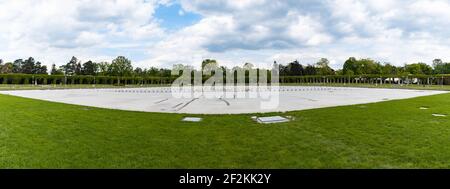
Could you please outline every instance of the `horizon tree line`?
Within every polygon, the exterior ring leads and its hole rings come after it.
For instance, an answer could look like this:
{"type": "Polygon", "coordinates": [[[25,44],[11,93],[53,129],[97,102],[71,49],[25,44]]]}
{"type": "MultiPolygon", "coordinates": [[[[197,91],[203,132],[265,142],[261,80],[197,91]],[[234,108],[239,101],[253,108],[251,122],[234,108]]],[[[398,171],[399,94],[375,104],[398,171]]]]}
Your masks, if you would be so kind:
{"type": "MultiPolygon", "coordinates": [[[[133,67],[130,60],[123,56],[119,56],[110,62],[94,62],[90,60],[83,63],[74,56],[73,56],[68,63],[58,67],[53,63],[51,67],[50,72],[48,72],[47,66],[31,57],[27,59],[18,59],[12,62],[5,63],[0,58],[0,74],[42,74],[76,76],[77,75],[103,76],[115,76],[119,77],[130,76],[149,77],[147,76],[160,77],[171,77],[171,69],[160,68],[152,67],[148,68],[133,67]]],[[[291,62],[286,64],[279,64],[280,72],[280,76],[308,76],[321,75],[325,76],[330,75],[365,75],[376,74],[387,75],[410,74],[421,75],[444,74],[450,74],[450,62],[444,62],[440,59],[433,60],[432,66],[422,62],[407,64],[400,66],[396,66],[389,63],[381,63],[371,59],[358,59],[351,57],[344,62],[342,69],[334,70],[329,66],[330,62],[326,58],[322,58],[314,64],[309,64],[303,65],[297,60],[291,62]]],[[[219,63],[213,59],[206,59],[202,61],[202,71],[206,64],[211,64],[219,68],[219,63]]],[[[250,63],[246,63],[241,67],[237,66],[232,69],[254,69],[254,65],[250,63]]],[[[184,64],[174,65],[174,69],[179,68],[186,67],[184,64]]],[[[229,69],[224,66],[220,66],[224,70],[229,69]]],[[[192,66],[187,66],[192,70],[194,70],[192,66]]],[[[275,60],[274,64],[278,64],[275,60]]]]}

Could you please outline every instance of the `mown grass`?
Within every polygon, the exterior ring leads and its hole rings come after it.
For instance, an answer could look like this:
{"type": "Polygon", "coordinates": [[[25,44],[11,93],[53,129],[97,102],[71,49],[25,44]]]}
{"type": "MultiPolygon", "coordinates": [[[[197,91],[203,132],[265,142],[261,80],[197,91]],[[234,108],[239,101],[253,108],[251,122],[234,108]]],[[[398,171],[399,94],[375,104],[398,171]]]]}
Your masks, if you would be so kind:
{"type": "Polygon", "coordinates": [[[179,121],[186,115],[176,114],[150,113],[102,109],[42,101],[4,95],[0,95],[0,168],[7,168],[450,168],[450,117],[432,117],[433,113],[450,115],[450,93],[404,100],[283,113],[296,117],[293,122],[268,125],[261,125],[252,121],[249,115],[202,115],[203,123],[187,123],[179,121]],[[428,110],[419,110],[420,106],[428,106],[428,110]]]}

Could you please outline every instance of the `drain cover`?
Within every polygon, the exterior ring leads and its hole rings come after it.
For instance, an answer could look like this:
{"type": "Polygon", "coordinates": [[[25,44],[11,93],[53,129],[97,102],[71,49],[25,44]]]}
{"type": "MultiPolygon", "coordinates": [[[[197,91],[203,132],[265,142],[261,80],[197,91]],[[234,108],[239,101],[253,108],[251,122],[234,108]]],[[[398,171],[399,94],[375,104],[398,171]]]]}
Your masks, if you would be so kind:
{"type": "Polygon", "coordinates": [[[202,121],[202,118],[194,117],[186,117],[182,119],[182,121],[187,122],[198,122],[202,121]]]}
{"type": "Polygon", "coordinates": [[[256,119],[258,123],[268,124],[273,123],[279,123],[291,121],[289,119],[279,116],[272,116],[270,117],[259,117],[256,119]]]}

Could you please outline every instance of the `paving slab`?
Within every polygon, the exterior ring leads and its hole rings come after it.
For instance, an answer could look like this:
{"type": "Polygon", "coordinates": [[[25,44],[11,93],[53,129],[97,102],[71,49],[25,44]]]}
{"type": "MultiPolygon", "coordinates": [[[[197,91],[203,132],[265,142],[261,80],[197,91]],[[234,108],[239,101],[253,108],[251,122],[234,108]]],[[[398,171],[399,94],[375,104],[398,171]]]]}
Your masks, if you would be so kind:
{"type": "Polygon", "coordinates": [[[202,121],[202,118],[194,117],[186,117],[182,119],[182,121],[187,122],[198,122],[202,121]]]}
{"type": "Polygon", "coordinates": [[[258,123],[268,124],[277,123],[287,122],[291,120],[288,119],[280,116],[272,116],[268,117],[258,117],[257,120],[258,123]]]}
{"type": "MultiPolygon", "coordinates": [[[[237,98],[233,95],[229,96],[220,96],[216,98],[207,98],[203,96],[192,98],[176,98],[172,95],[170,87],[162,87],[127,89],[76,89],[54,90],[32,90],[0,91],[0,94],[4,94],[49,101],[104,108],[136,111],[153,112],[176,113],[201,114],[231,114],[254,113],[281,112],[319,108],[380,102],[391,100],[404,99],[445,93],[448,91],[416,90],[394,89],[357,88],[335,87],[293,86],[279,87],[279,105],[273,108],[267,109],[261,107],[261,103],[268,100],[260,98],[237,98]]],[[[247,95],[250,93],[240,90],[247,95]]]]}

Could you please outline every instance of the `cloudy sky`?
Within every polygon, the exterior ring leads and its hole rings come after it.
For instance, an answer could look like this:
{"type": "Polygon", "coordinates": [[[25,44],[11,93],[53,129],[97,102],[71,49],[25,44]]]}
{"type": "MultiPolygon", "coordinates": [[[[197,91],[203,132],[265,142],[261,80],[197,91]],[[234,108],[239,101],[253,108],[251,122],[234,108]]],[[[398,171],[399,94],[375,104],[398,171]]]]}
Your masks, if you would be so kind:
{"type": "Polygon", "coordinates": [[[148,67],[153,66],[168,67],[180,63],[198,66],[202,59],[209,58],[217,59],[222,64],[230,67],[248,62],[265,66],[275,60],[284,63],[297,59],[303,63],[311,63],[322,57],[328,58],[332,62],[332,67],[339,68],[348,57],[369,58],[402,66],[406,62],[424,62],[429,63],[435,58],[440,58],[450,62],[450,1],[446,0],[289,0],[282,1],[256,0],[113,0],[0,0],[0,23],[2,27],[0,34],[0,58],[7,62],[31,56],[47,65],[55,64],[60,65],[68,62],[72,55],[82,60],[108,61],[121,54],[132,60],[135,66],[148,67]]]}

